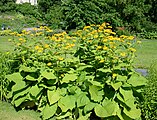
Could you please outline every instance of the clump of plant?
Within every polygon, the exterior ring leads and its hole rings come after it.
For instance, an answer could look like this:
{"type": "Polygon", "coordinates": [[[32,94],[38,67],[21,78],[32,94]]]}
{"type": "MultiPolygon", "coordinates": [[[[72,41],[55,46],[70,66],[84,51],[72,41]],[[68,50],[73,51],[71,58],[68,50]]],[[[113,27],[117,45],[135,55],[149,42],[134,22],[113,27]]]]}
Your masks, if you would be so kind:
{"type": "Polygon", "coordinates": [[[144,100],[141,104],[142,116],[143,119],[149,120],[156,119],[157,113],[157,98],[156,100],[157,94],[157,62],[155,62],[150,66],[149,71],[149,73],[147,77],[148,80],[147,85],[144,89],[143,96],[144,100]]]}
{"type": "Polygon", "coordinates": [[[9,54],[9,52],[3,53],[0,52],[0,57],[1,55],[0,60],[0,100],[3,101],[7,101],[7,91],[8,93],[7,86],[9,85],[9,81],[7,79],[6,81],[5,75],[11,73],[11,69],[10,65],[11,67],[9,60],[11,58],[9,54]]]}
{"type": "Polygon", "coordinates": [[[23,31],[19,34],[14,33],[14,35],[19,36],[19,40],[15,40],[17,46],[15,51],[15,55],[13,60],[18,61],[16,72],[5,76],[10,83],[10,90],[8,96],[15,107],[24,109],[25,108],[31,108],[40,111],[43,119],[48,119],[52,118],[59,119],[72,119],[85,120],[91,118],[113,119],[113,118],[122,120],[137,119],[141,117],[141,112],[136,103],[140,93],[141,88],[145,85],[146,79],[134,71],[132,64],[135,56],[135,51],[134,44],[136,43],[133,36],[123,36],[117,37],[115,32],[111,30],[112,27],[107,23],[102,23],[104,24],[85,26],[82,30],[78,30],[68,34],[65,32],[54,34],[51,36],[44,36],[44,32],[51,32],[53,31],[46,27],[42,27],[37,30],[33,34],[27,31],[23,31]]]}

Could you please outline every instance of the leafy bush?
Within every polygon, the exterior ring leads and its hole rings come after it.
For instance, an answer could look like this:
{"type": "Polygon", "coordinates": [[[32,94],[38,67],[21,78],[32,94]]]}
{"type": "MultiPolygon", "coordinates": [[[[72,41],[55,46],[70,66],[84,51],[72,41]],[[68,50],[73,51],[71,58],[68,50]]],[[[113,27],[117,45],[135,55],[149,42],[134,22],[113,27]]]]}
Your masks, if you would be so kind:
{"type": "Polygon", "coordinates": [[[150,67],[148,76],[147,77],[148,80],[147,85],[144,89],[143,95],[144,97],[144,103],[143,101],[141,105],[142,115],[143,119],[150,120],[156,119],[157,113],[157,98],[156,100],[157,94],[157,62],[154,62],[151,67],[150,67]]]}
{"type": "Polygon", "coordinates": [[[11,73],[11,69],[10,65],[11,67],[9,60],[11,58],[10,55],[6,55],[10,53],[9,52],[5,53],[1,53],[0,51],[0,57],[1,55],[0,60],[0,100],[7,101],[7,91],[8,93],[7,86],[9,85],[9,81],[6,80],[5,75],[11,73]]]}
{"type": "Polygon", "coordinates": [[[46,27],[42,27],[38,29],[34,29],[34,34],[23,30],[21,34],[12,33],[20,38],[16,41],[17,47],[15,51],[15,55],[13,61],[16,61],[16,71],[11,74],[8,74],[6,77],[10,84],[9,86],[10,90],[8,96],[15,107],[22,108],[31,108],[40,111],[43,119],[48,119],[52,118],[59,119],[76,119],[85,120],[89,118],[119,119],[123,120],[136,119],[140,118],[141,112],[136,103],[140,93],[140,89],[145,85],[146,79],[134,71],[132,64],[135,55],[135,51],[134,45],[136,42],[132,36],[126,36],[116,37],[116,33],[111,30],[108,23],[104,23],[101,25],[96,25],[86,26],[81,30],[74,31],[68,34],[64,32],[44,37],[43,32],[51,32],[53,31],[46,27]]]}

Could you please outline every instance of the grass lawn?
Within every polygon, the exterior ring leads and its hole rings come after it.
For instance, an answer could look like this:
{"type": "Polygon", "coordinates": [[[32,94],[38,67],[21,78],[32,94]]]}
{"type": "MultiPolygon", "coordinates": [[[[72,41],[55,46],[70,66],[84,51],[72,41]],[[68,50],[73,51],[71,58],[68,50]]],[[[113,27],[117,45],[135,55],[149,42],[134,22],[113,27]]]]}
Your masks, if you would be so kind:
{"type": "Polygon", "coordinates": [[[14,47],[11,42],[10,42],[7,40],[13,37],[7,36],[0,36],[0,52],[5,52],[11,50],[13,50],[14,47]]]}
{"type": "Polygon", "coordinates": [[[134,65],[139,68],[149,68],[153,61],[157,61],[157,40],[142,40],[142,43],[141,44],[136,46],[137,51],[136,54],[137,56],[134,62],[134,65]]]}
{"type": "Polygon", "coordinates": [[[41,120],[40,118],[40,114],[32,110],[25,110],[17,112],[15,110],[11,104],[8,104],[10,103],[0,101],[0,120],[41,120]]]}

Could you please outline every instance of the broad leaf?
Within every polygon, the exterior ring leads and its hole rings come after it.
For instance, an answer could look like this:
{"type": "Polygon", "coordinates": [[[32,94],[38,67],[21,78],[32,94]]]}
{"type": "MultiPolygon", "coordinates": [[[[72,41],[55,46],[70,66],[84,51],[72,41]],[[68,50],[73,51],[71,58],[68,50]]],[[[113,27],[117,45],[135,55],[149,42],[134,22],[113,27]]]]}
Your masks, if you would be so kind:
{"type": "Polygon", "coordinates": [[[93,109],[96,105],[96,103],[90,102],[89,103],[85,105],[84,110],[84,112],[85,114],[93,109]]]}
{"type": "Polygon", "coordinates": [[[48,90],[47,92],[49,103],[50,101],[50,105],[56,103],[61,97],[58,91],[59,90],[52,90],[54,91],[48,90]]]}
{"type": "Polygon", "coordinates": [[[71,81],[75,81],[77,78],[77,74],[65,74],[64,78],[62,79],[61,83],[69,83],[71,81]]]}
{"type": "Polygon", "coordinates": [[[29,72],[36,72],[37,70],[37,68],[33,67],[27,67],[23,65],[21,65],[19,71],[22,72],[20,71],[29,72]]]}
{"type": "Polygon", "coordinates": [[[115,91],[119,89],[122,85],[122,82],[117,82],[115,83],[111,82],[111,86],[115,89],[115,91]]]}
{"type": "Polygon", "coordinates": [[[84,82],[86,78],[86,72],[84,71],[80,73],[82,74],[77,78],[77,82],[84,82]]]}
{"type": "Polygon", "coordinates": [[[81,93],[81,95],[80,93],[77,99],[77,107],[81,107],[84,106],[90,102],[89,98],[87,97],[85,93],[81,93]]]}
{"type": "Polygon", "coordinates": [[[36,86],[32,86],[30,90],[30,94],[35,97],[37,97],[37,96],[40,92],[42,89],[43,88],[39,88],[38,85],[34,85],[36,86]]]}
{"type": "Polygon", "coordinates": [[[56,76],[52,73],[54,72],[50,72],[44,71],[40,74],[45,78],[48,79],[56,79],[56,76]]]}
{"type": "Polygon", "coordinates": [[[101,104],[96,105],[96,108],[95,106],[94,110],[97,116],[102,117],[106,117],[115,116],[116,115],[119,108],[118,104],[116,102],[108,100],[104,100],[103,102],[103,106],[99,105],[101,104]]]}
{"type": "Polygon", "coordinates": [[[88,120],[92,112],[89,113],[84,116],[78,116],[80,117],[76,120],[88,120]]]}
{"type": "Polygon", "coordinates": [[[69,96],[71,95],[67,96],[69,95],[66,96],[61,98],[58,102],[58,106],[61,108],[62,112],[65,112],[70,109],[71,111],[74,107],[75,109],[75,104],[76,100],[74,96],[69,96]]]}
{"type": "Polygon", "coordinates": [[[127,82],[133,86],[134,87],[142,86],[146,85],[147,80],[145,80],[147,79],[142,76],[137,74],[133,74],[129,80],[127,82]]]}
{"type": "Polygon", "coordinates": [[[56,119],[62,120],[63,119],[67,117],[72,116],[72,113],[70,112],[65,112],[67,113],[62,113],[62,114],[56,117],[56,119]]]}
{"type": "Polygon", "coordinates": [[[101,87],[95,86],[96,85],[93,85],[89,86],[89,92],[92,100],[97,101],[95,102],[100,102],[102,100],[104,93],[101,87]]]}
{"type": "Polygon", "coordinates": [[[48,105],[48,103],[43,110],[42,112],[43,118],[44,120],[47,119],[48,119],[53,116],[56,112],[57,108],[57,104],[52,105],[48,105]]]}
{"type": "Polygon", "coordinates": [[[29,75],[28,76],[27,74],[26,79],[31,81],[35,81],[38,80],[33,77],[29,75]]]}
{"type": "Polygon", "coordinates": [[[108,68],[109,69],[101,68],[97,70],[100,71],[104,73],[111,72],[113,72],[108,68]]]}
{"type": "Polygon", "coordinates": [[[110,116],[115,115],[116,115],[118,110],[119,110],[119,106],[115,101],[107,100],[109,99],[104,99],[102,103],[103,106],[110,116]]]}
{"type": "Polygon", "coordinates": [[[24,81],[20,81],[18,82],[12,87],[12,91],[17,91],[22,89],[26,87],[26,83],[24,81]]]}
{"type": "Polygon", "coordinates": [[[20,97],[14,101],[13,102],[17,108],[22,102],[24,102],[27,97],[28,96],[24,96],[20,97]]]}
{"type": "Polygon", "coordinates": [[[6,77],[9,81],[13,81],[13,82],[17,83],[23,80],[23,78],[19,72],[15,73],[14,73],[6,76],[6,77]]]}
{"type": "Polygon", "coordinates": [[[129,117],[133,119],[137,119],[140,118],[141,114],[141,113],[140,109],[138,109],[135,107],[133,108],[129,110],[128,111],[125,107],[123,111],[128,117],[129,117]]]}

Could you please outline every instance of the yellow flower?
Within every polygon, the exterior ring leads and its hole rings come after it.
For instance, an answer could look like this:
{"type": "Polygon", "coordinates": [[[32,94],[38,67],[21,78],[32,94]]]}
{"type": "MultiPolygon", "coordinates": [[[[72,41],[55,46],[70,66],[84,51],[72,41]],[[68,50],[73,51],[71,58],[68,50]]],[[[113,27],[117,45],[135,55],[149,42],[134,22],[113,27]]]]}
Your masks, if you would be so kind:
{"type": "Polygon", "coordinates": [[[64,77],[64,74],[61,74],[61,77],[64,77]]]}
{"type": "Polygon", "coordinates": [[[134,48],[130,48],[128,49],[132,52],[136,52],[136,49],[134,48]]]}
{"type": "Polygon", "coordinates": [[[97,46],[96,50],[97,49],[98,50],[102,48],[102,46],[97,46]]]}
{"type": "Polygon", "coordinates": [[[99,63],[103,63],[105,60],[104,61],[103,59],[99,61],[99,63]]]}
{"type": "Polygon", "coordinates": [[[108,47],[104,46],[103,49],[104,50],[108,50],[108,47]]]}
{"type": "Polygon", "coordinates": [[[17,43],[17,46],[20,46],[21,44],[22,43],[17,43]]]}
{"type": "Polygon", "coordinates": [[[12,39],[8,39],[9,43],[11,40],[12,39]]]}
{"type": "Polygon", "coordinates": [[[41,49],[40,48],[37,44],[35,47],[35,50],[41,49]]]}
{"type": "Polygon", "coordinates": [[[43,52],[43,48],[41,48],[39,49],[38,50],[39,53],[43,52]]]}
{"type": "Polygon", "coordinates": [[[44,48],[49,48],[49,46],[50,45],[46,44],[45,43],[44,48]]]}
{"type": "Polygon", "coordinates": [[[106,27],[106,22],[102,23],[102,25],[100,26],[106,27]]]}
{"type": "Polygon", "coordinates": [[[76,45],[74,44],[70,44],[71,47],[74,47],[76,45]]]}
{"type": "Polygon", "coordinates": [[[65,59],[63,57],[59,57],[58,60],[61,61],[65,59]]]}
{"type": "Polygon", "coordinates": [[[103,42],[107,42],[108,40],[109,39],[104,39],[103,42]]]}
{"type": "Polygon", "coordinates": [[[98,39],[98,35],[94,35],[95,40],[97,37],[98,39]]]}
{"type": "Polygon", "coordinates": [[[46,64],[48,65],[46,66],[51,66],[53,64],[50,62],[46,64]]]}
{"type": "Polygon", "coordinates": [[[126,39],[131,40],[135,39],[134,38],[134,36],[130,36],[126,39]]]}
{"type": "Polygon", "coordinates": [[[123,52],[119,54],[123,57],[127,56],[126,55],[126,54],[127,53],[123,52]]]}
{"type": "Polygon", "coordinates": [[[115,78],[117,75],[118,74],[113,73],[112,77],[115,78]]]}
{"type": "Polygon", "coordinates": [[[22,39],[24,38],[19,38],[20,41],[24,40],[22,39]]]}
{"type": "Polygon", "coordinates": [[[141,41],[137,41],[138,45],[139,44],[143,43],[141,41]]]}

